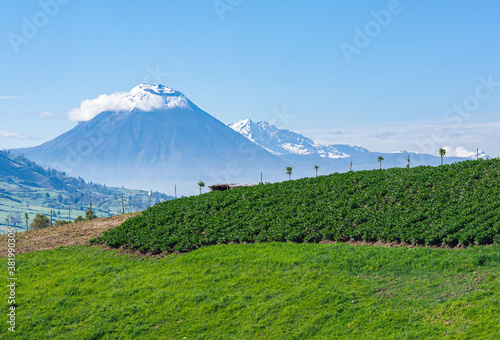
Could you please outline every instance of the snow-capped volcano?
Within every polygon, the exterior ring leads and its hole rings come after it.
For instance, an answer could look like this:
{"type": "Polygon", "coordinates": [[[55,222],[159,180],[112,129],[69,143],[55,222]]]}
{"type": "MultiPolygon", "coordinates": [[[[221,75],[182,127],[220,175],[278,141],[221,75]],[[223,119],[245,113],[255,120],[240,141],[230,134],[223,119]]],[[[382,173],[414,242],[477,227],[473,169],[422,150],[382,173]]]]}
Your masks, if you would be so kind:
{"type": "Polygon", "coordinates": [[[117,92],[110,95],[104,94],[94,99],[84,100],[79,107],[75,108],[69,112],[69,119],[75,121],[88,121],[104,111],[125,112],[129,112],[135,109],[146,112],[179,108],[184,109],[193,110],[194,105],[186,97],[183,93],[168,87],[161,85],[140,84],[128,92],[117,92]]]}
{"type": "Polygon", "coordinates": [[[275,155],[283,157],[294,155],[316,155],[322,158],[337,159],[350,157],[359,153],[368,152],[366,149],[356,146],[342,145],[324,145],[316,143],[312,140],[300,134],[284,129],[279,129],[275,126],[268,123],[269,122],[261,121],[256,123],[249,119],[245,119],[229,125],[233,130],[241,134],[253,142],[275,155]]]}
{"type": "Polygon", "coordinates": [[[243,182],[254,183],[260,181],[260,172],[268,168],[266,180],[271,180],[271,171],[281,171],[286,167],[286,163],[231,129],[195,105],[181,92],[159,85],[140,84],[128,92],[119,92],[85,101],[71,112],[74,119],[80,123],[71,130],[48,142],[36,147],[14,150],[39,163],[64,171],[73,176],[79,176],[87,180],[117,186],[157,190],[170,193],[176,184],[180,193],[196,192],[198,180],[204,180],[207,184],[243,182]]]}

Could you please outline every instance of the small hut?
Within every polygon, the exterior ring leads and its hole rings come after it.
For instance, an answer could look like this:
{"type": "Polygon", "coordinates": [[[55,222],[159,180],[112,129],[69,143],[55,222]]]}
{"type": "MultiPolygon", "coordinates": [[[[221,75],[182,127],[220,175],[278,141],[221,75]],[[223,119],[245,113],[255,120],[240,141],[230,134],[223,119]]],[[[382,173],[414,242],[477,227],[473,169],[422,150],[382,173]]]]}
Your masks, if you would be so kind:
{"type": "Polygon", "coordinates": [[[257,184],[214,184],[216,185],[209,186],[210,191],[225,191],[231,189],[242,187],[253,187],[259,185],[257,184]]]}
{"type": "Polygon", "coordinates": [[[227,184],[217,184],[215,185],[209,186],[210,191],[225,191],[230,189],[230,186],[227,184]]]}

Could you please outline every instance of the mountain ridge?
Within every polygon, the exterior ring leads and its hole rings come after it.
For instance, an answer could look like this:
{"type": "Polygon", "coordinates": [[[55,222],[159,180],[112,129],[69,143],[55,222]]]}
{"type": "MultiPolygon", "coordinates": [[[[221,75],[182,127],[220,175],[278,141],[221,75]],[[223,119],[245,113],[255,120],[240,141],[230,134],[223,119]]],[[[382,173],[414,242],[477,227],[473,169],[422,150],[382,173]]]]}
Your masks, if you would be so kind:
{"type": "MultiPolygon", "coordinates": [[[[299,177],[310,176],[312,168],[316,165],[320,166],[320,173],[343,172],[351,170],[367,170],[374,169],[380,166],[377,160],[379,156],[384,157],[383,168],[404,167],[408,165],[408,155],[410,159],[410,166],[429,165],[440,165],[440,156],[405,151],[387,152],[374,152],[360,146],[354,146],[343,144],[324,145],[316,142],[309,138],[298,133],[285,129],[281,129],[265,121],[254,122],[249,118],[227,125],[231,128],[286,162],[294,165],[293,170],[299,177]]],[[[445,163],[463,161],[472,158],[460,157],[445,157],[445,163]]],[[[484,153],[479,156],[489,158],[484,153]]]]}

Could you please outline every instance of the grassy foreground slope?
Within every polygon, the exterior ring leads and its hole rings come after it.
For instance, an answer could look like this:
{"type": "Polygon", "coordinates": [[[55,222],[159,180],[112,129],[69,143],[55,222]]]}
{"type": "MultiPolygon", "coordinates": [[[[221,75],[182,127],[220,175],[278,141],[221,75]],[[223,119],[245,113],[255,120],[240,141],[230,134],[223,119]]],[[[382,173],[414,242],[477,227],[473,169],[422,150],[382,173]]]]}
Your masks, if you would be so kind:
{"type": "MultiPolygon", "coordinates": [[[[5,314],[0,329],[0,338],[27,339],[315,339],[343,338],[348,339],[440,339],[445,338],[476,339],[495,338],[500,332],[500,247],[494,245],[458,250],[415,248],[358,247],[342,244],[261,243],[242,245],[222,245],[207,247],[182,255],[171,255],[162,259],[131,257],[97,247],[78,246],[18,255],[17,320],[17,332],[13,334],[7,331],[5,314]]],[[[0,293],[7,297],[6,285],[1,286],[0,293]]],[[[0,266],[6,269],[6,258],[1,258],[0,266]]]]}
{"type": "Polygon", "coordinates": [[[223,192],[214,192],[194,197],[184,198],[158,204],[113,230],[106,232],[94,242],[104,242],[112,246],[126,245],[143,251],[162,252],[193,250],[201,246],[233,242],[269,242],[273,241],[316,242],[323,240],[401,241],[414,244],[437,245],[445,244],[449,246],[500,243],[500,159],[489,160],[469,161],[436,167],[398,168],[382,170],[352,172],[262,185],[252,188],[241,188],[223,192]]]}

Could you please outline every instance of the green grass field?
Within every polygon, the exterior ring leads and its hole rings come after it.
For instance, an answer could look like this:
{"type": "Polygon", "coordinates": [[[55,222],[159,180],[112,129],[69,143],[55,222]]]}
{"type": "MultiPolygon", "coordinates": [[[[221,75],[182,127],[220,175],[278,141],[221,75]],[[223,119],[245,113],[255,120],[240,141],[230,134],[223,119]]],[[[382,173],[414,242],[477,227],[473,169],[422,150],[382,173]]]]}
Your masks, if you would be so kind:
{"type": "MultiPolygon", "coordinates": [[[[7,287],[2,285],[4,311],[0,331],[0,338],[29,339],[329,339],[337,338],[352,339],[483,339],[500,337],[500,247],[495,245],[453,250],[422,248],[393,248],[328,244],[258,243],[208,246],[182,255],[173,255],[160,259],[117,254],[117,250],[108,250],[98,247],[80,246],[18,255],[17,320],[17,332],[12,334],[6,330],[7,287]]],[[[6,259],[2,257],[0,268],[7,268],[6,259]]]]}

